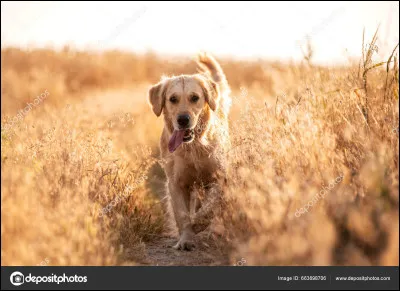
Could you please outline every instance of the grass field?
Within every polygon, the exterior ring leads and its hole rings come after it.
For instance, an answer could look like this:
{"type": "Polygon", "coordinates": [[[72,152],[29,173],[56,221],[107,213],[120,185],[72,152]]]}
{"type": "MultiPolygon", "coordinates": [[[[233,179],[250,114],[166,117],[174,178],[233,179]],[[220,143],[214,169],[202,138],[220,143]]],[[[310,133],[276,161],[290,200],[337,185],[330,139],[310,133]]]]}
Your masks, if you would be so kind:
{"type": "Polygon", "coordinates": [[[217,58],[221,63],[232,89],[233,106],[230,117],[232,147],[229,152],[230,165],[224,189],[225,198],[221,216],[216,218],[215,227],[203,233],[203,244],[194,253],[183,253],[167,248],[173,241],[174,226],[164,214],[163,172],[158,162],[159,153],[158,142],[163,123],[155,117],[146,101],[148,87],[163,75],[195,73],[195,62],[186,58],[167,58],[150,53],[141,55],[116,51],[101,53],[82,52],[66,47],[61,51],[2,48],[2,65],[1,202],[2,265],[235,265],[239,261],[247,265],[398,265],[399,229],[399,141],[398,137],[399,111],[398,62],[395,54],[383,64],[375,67],[371,60],[372,49],[360,54],[361,61],[338,67],[321,67],[306,61],[299,63],[248,62],[217,58]]]}

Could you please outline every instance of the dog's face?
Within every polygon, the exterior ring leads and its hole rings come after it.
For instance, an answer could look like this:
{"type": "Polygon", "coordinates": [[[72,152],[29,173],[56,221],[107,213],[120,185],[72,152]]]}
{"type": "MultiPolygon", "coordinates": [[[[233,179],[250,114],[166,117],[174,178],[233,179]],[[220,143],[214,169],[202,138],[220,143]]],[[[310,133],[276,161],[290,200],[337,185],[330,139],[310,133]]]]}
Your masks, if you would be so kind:
{"type": "Polygon", "coordinates": [[[204,112],[208,110],[208,107],[215,111],[217,108],[218,90],[216,85],[213,81],[199,74],[190,76],[182,76],[165,79],[158,84],[152,87],[149,92],[149,100],[153,110],[158,117],[164,111],[166,125],[172,135],[169,146],[171,153],[183,142],[189,143],[193,141],[195,137],[194,130],[204,112]]]}
{"type": "Polygon", "coordinates": [[[165,112],[172,121],[173,126],[175,130],[190,130],[195,128],[197,121],[206,103],[206,98],[204,91],[200,82],[194,78],[178,78],[180,79],[171,80],[165,94],[165,112]]]}

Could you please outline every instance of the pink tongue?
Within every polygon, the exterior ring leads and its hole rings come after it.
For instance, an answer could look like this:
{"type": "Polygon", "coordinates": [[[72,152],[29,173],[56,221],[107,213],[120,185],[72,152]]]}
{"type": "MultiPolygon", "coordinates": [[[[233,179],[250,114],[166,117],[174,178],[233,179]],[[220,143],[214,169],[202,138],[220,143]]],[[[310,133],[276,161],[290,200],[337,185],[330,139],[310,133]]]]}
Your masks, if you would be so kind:
{"type": "Polygon", "coordinates": [[[183,141],[185,130],[178,130],[180,131],[175,130],[174,131],[169,141],[168,146],[170,152],[172,153],[180,146],[183,141]]]}

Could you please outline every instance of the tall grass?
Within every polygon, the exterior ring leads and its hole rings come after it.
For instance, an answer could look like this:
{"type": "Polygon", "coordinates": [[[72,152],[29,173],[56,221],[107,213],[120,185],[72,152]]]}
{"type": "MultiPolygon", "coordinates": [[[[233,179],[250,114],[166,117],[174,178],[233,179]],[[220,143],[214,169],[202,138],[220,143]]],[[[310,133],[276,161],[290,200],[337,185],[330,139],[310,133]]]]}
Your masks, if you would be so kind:
{"type": "MultiPolygon", "coordinates": [[[[232,262],[243,257],[249,265],[397,265],[399,244],[398,183],[399,148],[398,137],[398,74],[396,51],[388,58],[386,69],[371,65],[365,55],[362,64],[362,82],[356,65],[338,68],[292,64],[222,60],[222,66],[233,89],[233,108],[230,116],[232,147],[229,152],[230,166],[224,187],[225,197],[221,216],[215,218],[223,227],[214,238],[227,242],[221,246],[230,249],[232,262]],[[344,178],[299,216],[295,214],[340,175],[344,178]]],[[[165,59],[153,54],[137,55],[116,51],[99,54],[75,51],[67,46],[63,51],[41,50],[26,51],[10,48],[2,50],[2,126],[37,95],[47,89],[51,95],[12,129],[12,135],[2,130],[2,265],[36,265],[47,258],[50,265],[108,265],[141,263],[146,261],[146,244],[165,231],[167,223],[160,200],[164,175],[158,163],[158,139],[161,133],[162,121],[155,118],[145,101],[148,84],[156,82],[162,74],[194,73],[196,65],[189,60],[165,59]],[[124,201],[117,198],[129,188],[124,201]],[[108,206],[110,211],[103,215],[98,214],[108,206]]]]}

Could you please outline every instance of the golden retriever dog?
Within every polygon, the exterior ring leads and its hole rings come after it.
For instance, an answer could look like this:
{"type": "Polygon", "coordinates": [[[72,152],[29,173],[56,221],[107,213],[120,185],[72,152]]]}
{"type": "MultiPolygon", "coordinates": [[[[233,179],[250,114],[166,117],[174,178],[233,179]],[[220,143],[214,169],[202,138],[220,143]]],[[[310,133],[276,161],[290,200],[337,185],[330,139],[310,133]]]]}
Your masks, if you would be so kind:
{"type": "Polygon", "coordinates": [[[167,177],[166,188],[170,201],[180,237],[174,248],[181,250],[192,250],[195,246],[194,236],[207,228],[222,197],[221,179],[225,177],[226,163],[226,152],[229,146],[228,117],[231,101],[229,96],[230,90],[224,73],[218,62],[210,55],[203,53],[198,56],[199,73],[191,75],[185,75],[170,77],[165,77],[157,84],[150,88],[148,98],[153,111],[158,118],[163,112],[164,120],[164,127],[160,141],[161,159],[167,177]]]}

